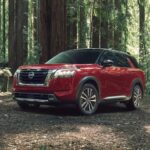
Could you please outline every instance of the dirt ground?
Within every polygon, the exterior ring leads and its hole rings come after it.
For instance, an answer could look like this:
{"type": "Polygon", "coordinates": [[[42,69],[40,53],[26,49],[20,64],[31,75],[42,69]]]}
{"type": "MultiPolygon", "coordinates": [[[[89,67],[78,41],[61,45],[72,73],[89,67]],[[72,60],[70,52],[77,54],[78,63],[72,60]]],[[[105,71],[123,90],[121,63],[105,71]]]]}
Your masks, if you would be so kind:
{"type": "Polygon", "coordinates": [[[11,98],[11,96],[5,95],[0,95],[0,150],[66,150],[130,150],[150,150],[150,98],[146,97],[143,101],[141,109],[134,111],[127,111],[124,105],[119,104],[115,105],[111,105],[101,104],[97,113],[91,116],[84,116],[80,115],[74,107],[69,106],[57,107],[41,107],[38,109],[31,109],[27,111],[22,111],[11,98]]]}

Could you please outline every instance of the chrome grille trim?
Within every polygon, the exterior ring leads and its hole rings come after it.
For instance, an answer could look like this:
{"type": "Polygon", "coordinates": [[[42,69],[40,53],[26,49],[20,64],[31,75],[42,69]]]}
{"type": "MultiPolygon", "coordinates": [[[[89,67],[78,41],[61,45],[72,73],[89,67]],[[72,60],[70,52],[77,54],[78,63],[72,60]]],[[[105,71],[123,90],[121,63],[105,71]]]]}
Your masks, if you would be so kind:
{"type": "Polygon", "coordinates": [[[28,70],[24,69],[23,70],[22,69],[18,75],[18,85],[21,86],[35,86],[37,87],[42,86],[46,86],[44,87],[49,86],[45,84],[45,81],[49,72],[49,70],[47,69],[40,70],[36,69],[32,69],[28,70]],[[33,72],[34,74],[33,78],[31,78],[33,79],[29,78],[29,73],[30,73],[33,72]]]}
{"type": "Polygon", "coordinates": [[[42,103],[49,102],[48,100],[38,99],[24,98],[14,98],[18,101],[23,101],[34,102],[38,102],[42,103]]]}

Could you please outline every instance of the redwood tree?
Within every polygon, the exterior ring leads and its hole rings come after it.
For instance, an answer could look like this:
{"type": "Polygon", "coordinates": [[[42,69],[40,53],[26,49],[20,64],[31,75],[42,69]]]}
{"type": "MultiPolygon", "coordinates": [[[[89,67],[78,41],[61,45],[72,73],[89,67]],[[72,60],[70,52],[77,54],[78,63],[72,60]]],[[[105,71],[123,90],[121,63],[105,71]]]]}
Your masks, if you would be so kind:
{"type": "Polygon", "coordinates": [[[66,0],[40,0],[40,37],[41,49],[41,53],[40,62],[44,62],[56,54],[64,50],[65,50],[66,46],[66,0]]]}
{"type": "Polygon", "coordinates": [[[26,0],[9,0],[9,49],[9,65],[12,69],[13,73],[17,68],[18,66],[23,65],[26,60],[27,56],[27,30],[26,30],[28,19],[27,12],[28,14],[28,1],[26,0]]]}
{"type": "Polygon", "coordinates": [[[139,40],[139,46],[140,60],[141,65],[145,64],[144,63],[144,59],[146,59],[144,57],[146,53],[145,42],[145,37],[144,39],[145,33],[145,0],[138,0],[139,8],[139,24],[140,22],[139,27],[139,35],[140,33],[139,40]]]}
{"type": "Polygon", "coordinates": [[[69,49],[73,49],[77,48],[77,1],[72,0],[68,0],[67,3],[68,3],[67,8],[67,48],[69,49]]]}

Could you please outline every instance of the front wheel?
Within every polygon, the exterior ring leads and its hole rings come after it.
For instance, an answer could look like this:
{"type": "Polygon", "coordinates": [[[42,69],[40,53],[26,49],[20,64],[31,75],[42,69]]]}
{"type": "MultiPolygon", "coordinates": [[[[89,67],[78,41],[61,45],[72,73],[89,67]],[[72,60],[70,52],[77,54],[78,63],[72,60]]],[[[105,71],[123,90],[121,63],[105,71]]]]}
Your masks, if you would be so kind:
{"type": "Polygon", "coordinates": [[[24,102],[20,102],[18,101],[17,103],[21,109],[25,110],[31,108],[36,109],[40,107],[40,104],[29,104],[24,102]]]}
{"type": "Polygon", "coordinates": [[[135,85],[132,92],[132,96],[128,103],[126,104],[127,108],[132,110],[137,109],[140,107],[141,102],[143,93],[142,94],[142,90],[140,86],[139,85],[135,85]]]}
{"type": "Polygon", "coordinates": [[[29,104],[23,102],[19,102],[19,100],[17,103],[20,108],[24,110],[25,110],[30,108],[29,104]]]}
{"type": "Polygon", "coordinates": [[[81,89],[78,95],[78,107],[81,113],[85,115],[90,115],[96,112],[96,111],[98,107],[98,92],[96,88],[91,84],[85,84],[81,89]]]}

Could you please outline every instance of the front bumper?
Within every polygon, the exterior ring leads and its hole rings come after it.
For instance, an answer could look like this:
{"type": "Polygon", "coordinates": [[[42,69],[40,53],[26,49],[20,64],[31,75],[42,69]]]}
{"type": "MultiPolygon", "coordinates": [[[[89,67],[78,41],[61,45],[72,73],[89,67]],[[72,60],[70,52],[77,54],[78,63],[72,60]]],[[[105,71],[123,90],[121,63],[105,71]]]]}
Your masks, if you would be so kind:
{"type": "Polygon", "coordinates": [[[18,92],[14,92],[13,95],[13,99],[17,101],[28,103],[36,103],[45,104],[60,103],[60,102],[56,97],[54,94],[36,93],[32,93],[18,92]]]}

